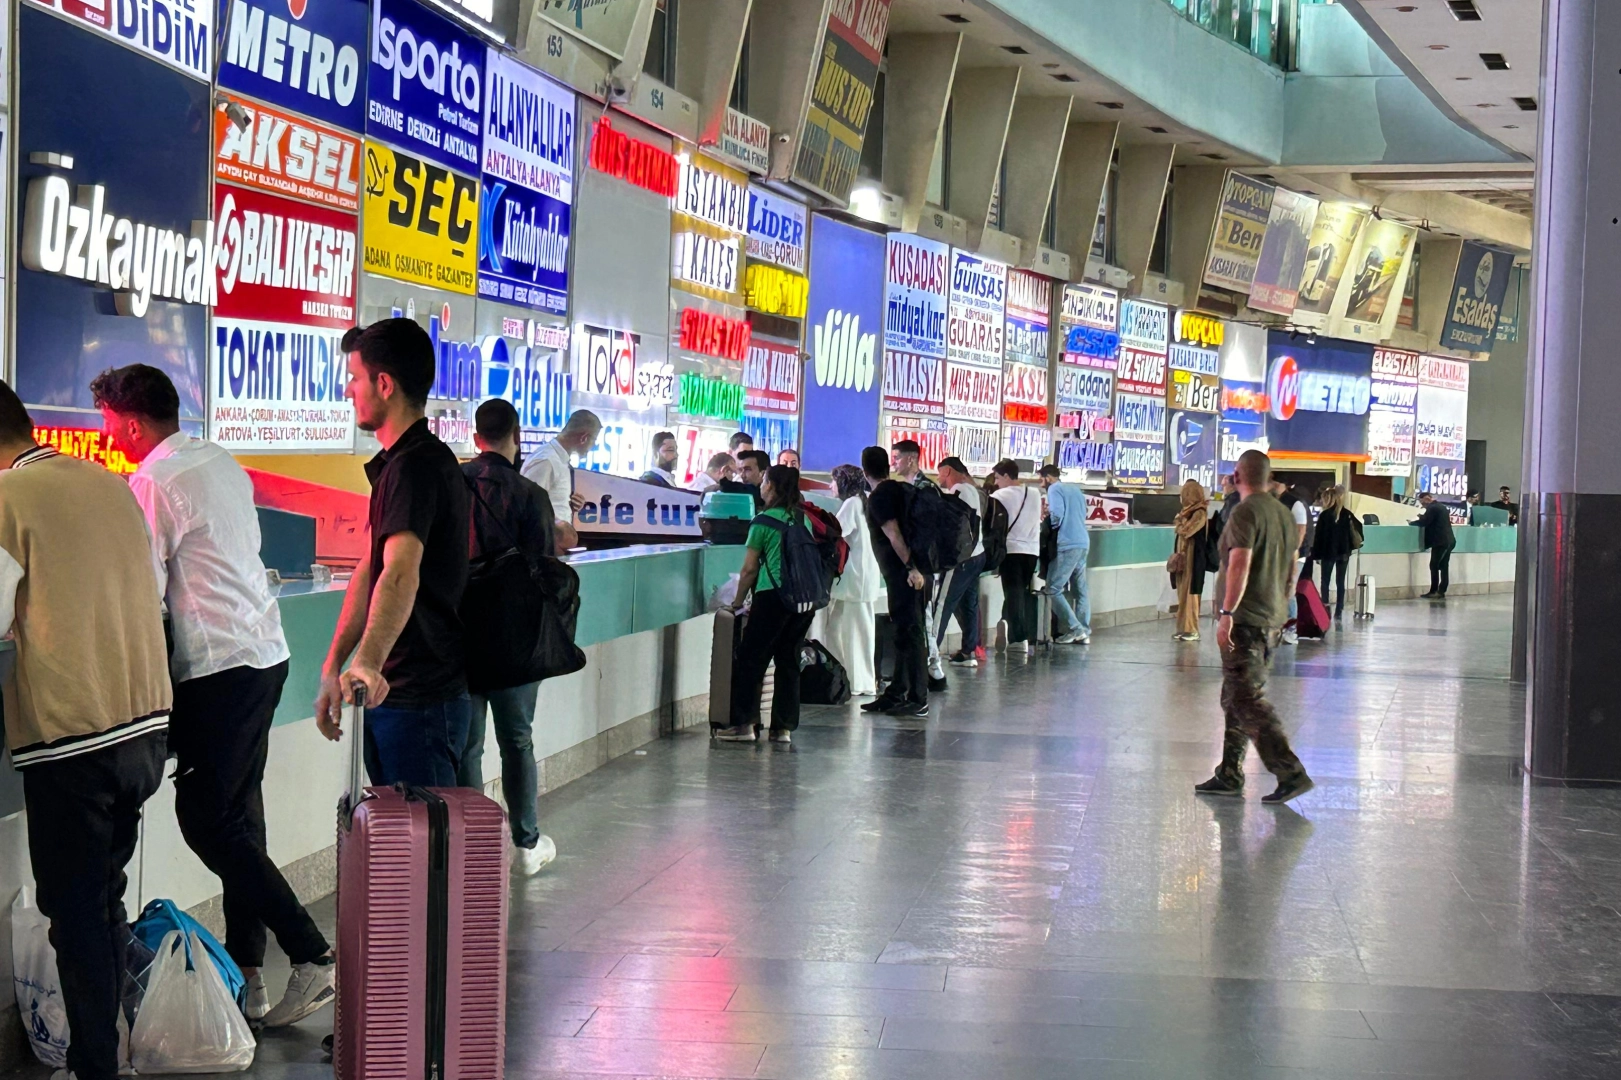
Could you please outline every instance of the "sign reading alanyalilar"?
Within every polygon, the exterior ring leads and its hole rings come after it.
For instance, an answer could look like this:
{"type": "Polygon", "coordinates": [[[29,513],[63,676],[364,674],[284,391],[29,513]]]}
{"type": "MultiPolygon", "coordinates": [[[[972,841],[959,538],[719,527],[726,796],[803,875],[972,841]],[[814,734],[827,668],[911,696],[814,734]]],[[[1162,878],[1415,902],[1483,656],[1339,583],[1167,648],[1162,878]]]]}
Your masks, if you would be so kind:
{"type": "Polygon", "coordinates": [[[858,169],[887,30],[890,0],[834,0],[827,21],[811,96],[801,128],[793,179],[841,203],[846,202],[858,169]]]}

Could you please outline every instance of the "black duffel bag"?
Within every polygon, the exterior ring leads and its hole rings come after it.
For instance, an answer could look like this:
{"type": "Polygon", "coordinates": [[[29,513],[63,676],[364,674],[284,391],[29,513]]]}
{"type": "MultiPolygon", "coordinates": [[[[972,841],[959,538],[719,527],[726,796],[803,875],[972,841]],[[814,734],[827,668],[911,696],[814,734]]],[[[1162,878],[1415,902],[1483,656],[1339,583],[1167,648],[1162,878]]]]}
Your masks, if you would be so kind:
{"type": "MultiPolygon", "coordinates": [[[[575,672],[586,666],[586,656],[574,641],[580,604],[579,575],[563,560],[549,556],[530,558],[515,546],[471,560],[461,608],[464,631],[465,668],[470,693],[481,695],[575,672]]],[[[505,527],[473,486],[473,493],[504,533],[505,527]]]]}
{"type": "Polygon", "coordinates": [[[818,641],[812,639],[802,643],[800,659],[800,702],[809,705],[841,705],[847,703],[851,697],[846,669],[834,654],[818,641]]]}

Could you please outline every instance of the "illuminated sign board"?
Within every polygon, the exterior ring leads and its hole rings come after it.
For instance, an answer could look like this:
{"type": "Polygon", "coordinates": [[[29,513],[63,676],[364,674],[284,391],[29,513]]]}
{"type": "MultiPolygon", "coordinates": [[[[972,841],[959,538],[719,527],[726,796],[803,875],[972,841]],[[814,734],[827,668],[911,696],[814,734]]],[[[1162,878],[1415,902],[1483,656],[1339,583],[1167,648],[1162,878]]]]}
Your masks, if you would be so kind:
{"type": "Polygon", "coordinates": [[[480,185],[476,180],[368,139],[365,144],[364,269],[380,275],[469,295],[475,295],[478,263],[477,233],[480,185]]]}
{"type": "Polygon", "coordinates": [[[838,0],[829,7],[809,100],[801,127],[793,179],[841,204],[847,200],[859,166],[866,129],[875,98],[875,89],[886,38],[890,0],[838,0]]]}
{"type": "Polygon", "coordinates": [[[769,171],[771,136],[769,125],[729,107],[717,150],[722,154],[750,172],[763,175],[769,171]]]}
{"type": "Polygon", "coordinates": [[[675,281],[723,294],[738,293],[741,243],[735,239],[720,239],[698,232],[679,232],[672,239],[672,276],[675,281]]]}
{"type": "Polygon", "coordinates": [[[61,454],[90,462],[120,475],[129,475],[136,471],[138,463],[130,461],[122,451],[115,449],[102,431],[59,427],[43,427],[35,426],[31,437],[39,445],[49,447],[61,454]]]}
{"type": "Polygon", "coordinates": [[[945,413],[947,419],[995,423],[1001,418],[1001,371],[948,363],[946,374],[945,413]]]}
{"type": "Polygon", "coordinates": [[[348,361],[340,346],[343,331],[216,317],[212,324],[212,346],[209,362],[210,393],[208,438],[230,450],[288,451],[354,449],[354,408],[344,397],[348,361]]]}
{"type": "Polygon", "coordinates": [[[355,218],[350,215],[227,185],[215,186],[218,285],[216,307],[220,316],[333,328],[341,331],[355,325],[356,251],[355,218]]]}
{"type": "Polygon", "coordinates": [[[567,310],[570,230],[570,205],[518,184],[486,175],[481,182],[477,295],[495,301],[560,314],[567,310]]]}
{"type": "Polygon", "coordinates": [[[750,186],[749,193],[747,253],[750,259],[767,261],[803,274],[806,265],[807,211],[804,205],[761,188],[750,186]]]}
{"type": "Polygon", "coordinates": [[[1219,412],[1221,401],[1221,383],[1218,377],[1204,373],[1173,369],[1170,373],[1170,405],[1172,409],[1206,413],[1219,412]]]}
{"type": "Polygon", "coordinates": [[[138,3],[128,0],[109,3],[105,0],[31,0],[41,7],[58,12],[80,24],[205,82],[212,78],[213,34],[213,0],[142,0],[138,3]]]}
{"type": "Polygon", "coordinates": [[[1045,366],[1049,357],[1050,313],[1052,298],[1052,281],[1046,277],[1022,270],[1009,270],[1007,280],[1007,296],[1005,326],[1005,353],[1008,360],[1021,360],[1045,366]]]}
{"type": "Polygon", "coordinates": [[[882,392],[882,409],[892,412],[939,416],[945,413],[945,393],[944,382],[946,362],[939,358],[906,352],[885,351],[882,392]]]}
{"type": "Polygon", "coordinates": [[[672,200],[678,192],[679,163],[675,156],[666,150],[630,136],[613,128],[607,116],[603,116],[593,124],[589,157],[591,168],[672,200]]]}
{"type": "Polygon", "coordinates": [[[795,346],[754,338],[749,345],[743,371],[743,384],[746,394],[745,406],[748,410],[774,413],[797,414],[799,406],[801,367],[800,350],[795,346]]]}
{"type": "Polygon", "coordinates": [[[1117,372],[1117,385],[1121,391],[1134,394],[1146,394],[1164,397],[1167,385],[1167,357],[1162,353],[1146,352],[1136,348],[1122,347],[1117,372]]]}
{"type": "Polygon", "coordinates": [[[1175,327],[1175,339],[1180,342],[1212,348],[1218,348],[1225,342],[1225,325],[1220,319],[1195,312],[1179,311],[1176,316],[1175,327]]]}
{"type": "Polygon", "coordinates": [[[366,135],[393,141],[414,154],[444,166],[476,172],[480,169],[480,139],[483,123],[483,70],[487,47],[455,23],[410,0],[373,0],[370,63],[367,81],[366,135]]]}
{"type": "Polygon", "coordinates": [[[681,311],[678,342],[681,349],[723,359],[743,362],[747,360],[752,328],[746,320],[726,318],[689,307],[681,311]]]}
{"type": "Polygon", "coordinates": [[[352,213],[359,211],[361,143],[355,136],[264,105],[222,94],[248,118],[247,127],[239,127],[224,109],[215,110],[215,179],[352,213]]]}
{"type": "Polygon", "coordinates": [[[640,342],[639,335],[620,330],[581,326],[580,331],[580,346],[574,353],[575,390],[584,393],[629,398],[634,392],[637,355],[640,342]]]}
{"type": "Polygon", "coordinates": [[[735,421],[740,420],[743,414],[746,392],[743,385],[686,371],[679,378],[679,393],[675,406],[677,413],[735,421]]]}
{"type": "Polygon", "coordinates": [[[1057,372],[1055,391],[1056,406],[1061,413],[1078,412],[1109,413],[1112,407],[1114,379],[1108,372],[1080,368],[1064,367],[1057,372]]]}
{"type": "Polygon", "coordinates": [[[1147,301],[1131,299],[1123,302],[1120,309],[1120,338],[1123,344],[1144,351],[1166,353],[1169,343],[1169,309],[1163,305],[1147,301]]]}
{"type": "Polygon", "coordinates": [[[365,121],[365,105],[360,89],[363,77],[362,56],[366,48],[370,15],[364,0],[228,0],[220,0],[221,17],[227,20],[223,54],[218,65],[219,84],[276,107],[314,118],[350,132],[362,131],[365,121]]]}
{"type": "Polygon", "coordinates": [[[747,268],[744,281],[745,300],[748,307],[767,313],[792,318],[803,318],[808,307],[809,281],[804,276],[763,263],[753,263],[747,268]]]}
{"type": "Polygon", "coordinates": [[[1007,265],[954,249],[952,253],[952,270],[947,333],[948,357],[954,362],[1000,368],[1003,358],[1003,336],[1007,265]]]}

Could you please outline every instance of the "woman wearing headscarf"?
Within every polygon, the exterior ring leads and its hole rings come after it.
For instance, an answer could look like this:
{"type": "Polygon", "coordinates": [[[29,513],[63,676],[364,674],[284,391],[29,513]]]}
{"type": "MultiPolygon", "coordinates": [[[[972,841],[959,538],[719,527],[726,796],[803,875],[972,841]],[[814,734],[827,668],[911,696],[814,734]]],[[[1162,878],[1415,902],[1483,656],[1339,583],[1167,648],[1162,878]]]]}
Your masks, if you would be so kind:
{"type": "Polygon", "coordinates": [[[1199,623],[1204,577],[1210,567],[1207,562],[1208,499],[1204,488],[1196,481],[1188,480],[1181,489],[1181,508],[1174,519],[1175,535],[1175,549],[1169,567],[1177,592],[1177,631],[1174,637],[1180,641],[1196,641],[1200,638],[1199,623]]]}
{"type": "Polygon", "coordinates": [[[876,695],[875,648],[875,607],[882,585],[882,577],[866,524],[866,478],[858,465],[841,465],[832,470],[832,480],[841,503],[837,518],[850,549],[845,570],[834,582],[825,614],[825,646],[844,665],[852,696],[876,695]]]}

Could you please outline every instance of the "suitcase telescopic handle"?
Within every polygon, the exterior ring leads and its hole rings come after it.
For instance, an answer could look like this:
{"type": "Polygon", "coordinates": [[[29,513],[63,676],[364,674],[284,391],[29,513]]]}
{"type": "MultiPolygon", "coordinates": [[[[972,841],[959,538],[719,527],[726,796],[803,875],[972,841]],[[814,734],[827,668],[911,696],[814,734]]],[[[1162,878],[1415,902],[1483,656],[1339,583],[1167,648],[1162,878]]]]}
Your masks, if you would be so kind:
{"type": "Polygon", "coordinates": [[[363,683],[355,682],[352,687],[352,707],[349,730],[350,748],[350,763],[347,805],[351,814],[361,800],[365,784],[363,744],[366,688],[363,683]]]}

